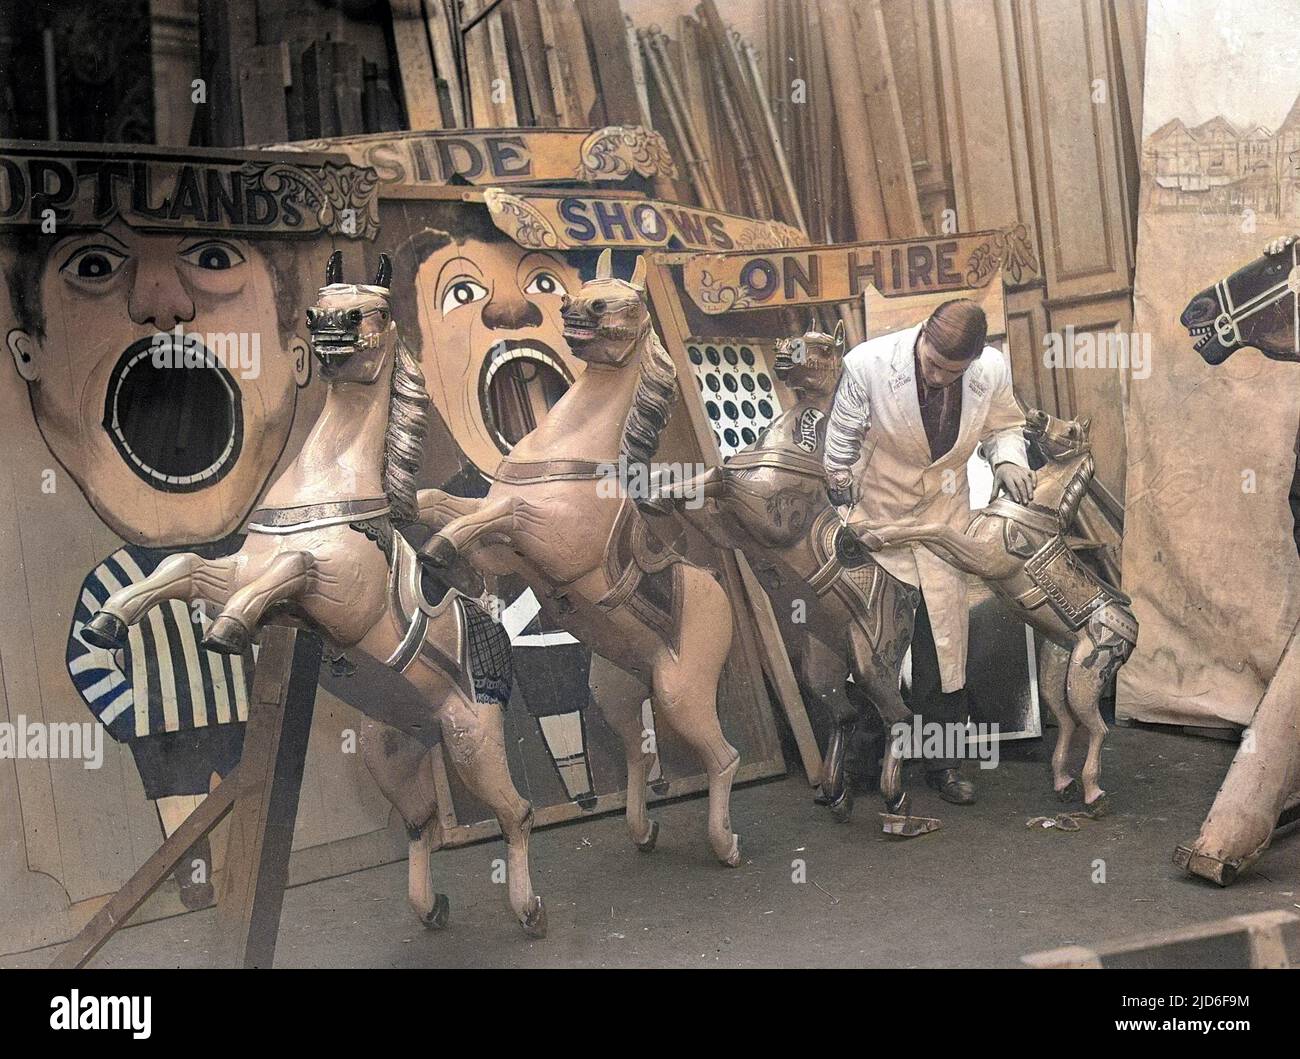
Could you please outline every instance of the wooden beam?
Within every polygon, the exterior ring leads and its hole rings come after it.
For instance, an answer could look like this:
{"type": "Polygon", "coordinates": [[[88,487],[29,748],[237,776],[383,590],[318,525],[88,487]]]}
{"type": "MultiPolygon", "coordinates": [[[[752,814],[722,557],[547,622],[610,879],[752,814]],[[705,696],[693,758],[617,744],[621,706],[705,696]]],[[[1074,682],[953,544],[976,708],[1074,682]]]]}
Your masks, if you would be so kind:
{"type": "Polygon", "coordinates": [[[84,967],[117,930],[124,926],[150,895],[164,882],[199,839],[208,835],[230,812],[234,804],[240,768],[237,764],[215,790],[210,793],[114,895],[107,901],[77,935],[63,946],[51,965],[52,969],[75,969],[84,967]]]}
{"type": "Polygon", "coordinates": [[[280,43],[271,45],[260,45],[248,49],[241,60],[239,68],[239,84],[242,107],[242,132],[244,144],[282,143],[289,138],[286,91],[291,85],[290,61],[287,44],[280,43]]]}
{"type": "Polygon", "coordinates": [[[437,88],[433,54],[422,0],[390,0],[393,35],[408,129],[414,130],[439,129],[444,128],[437,88]]]}
{"type": "Polygon", "coordinates": [[[311,631],[280,625],[268,625],[263,628],[230,827],[224,891],[217,915],[219,965],[230,967],[270,967],[273,962],[285,886],[322,653],[322,640],[311,631]]]}

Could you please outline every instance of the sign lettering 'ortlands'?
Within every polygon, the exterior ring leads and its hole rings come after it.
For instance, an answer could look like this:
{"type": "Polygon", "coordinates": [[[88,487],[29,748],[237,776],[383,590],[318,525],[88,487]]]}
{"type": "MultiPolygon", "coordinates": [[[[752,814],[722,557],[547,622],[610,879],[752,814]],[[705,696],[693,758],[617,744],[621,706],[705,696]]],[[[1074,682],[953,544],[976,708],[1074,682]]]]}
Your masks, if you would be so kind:
{"type": "Polygon", "coordinates": [[[443,186],[459,179],[475,185],[544,184],[626,180],[635,174],[645,178],[677,176],[666,141],[659,133],[637,126],[610,126],[599,129],[534,129],[438,130],[374,134],[276,145],[273,149],[302,150],[344,154],[356,164],[374,168],[382,185],[443,186]]]}
{"type": "Polygon", "coordinates": [[[487,188],[482,194],[496,226],[520,245],[539,250],[572,250],[609,247],[722,251],[805,246],[808,240],[800,231],[781,222],[751,218],[667,202],[611,195],[508,192],[500,188],[487,188]]]}
{"type": "Polygon", "coordinates": [[[1024,226],[1009,229],[958,234],[951,236],[792,249],[761,254],[738,252],[694,256],[684,266],[684,284],[691,298],[704,313],[719,314],[734,310],[836,302],[859,297],[871,286],[887,297],[984,287],[1000,269],[1017,284],[1039,269],[1024,226]]]}
{"type": "Polygon", "coordinates": [[[204,229],[253,235],[308,235],[323,232],[349,237],[373,238],[378,229],[375,172],[318,154],[267,154],[265,160],[221,151],[146,150],[115,146],[110,150],[91,145],[37,145],[0,141],[0,228],[35,226],[50,233],[68,228],[100,228],[119,217],[135,229],[204,229]]]}

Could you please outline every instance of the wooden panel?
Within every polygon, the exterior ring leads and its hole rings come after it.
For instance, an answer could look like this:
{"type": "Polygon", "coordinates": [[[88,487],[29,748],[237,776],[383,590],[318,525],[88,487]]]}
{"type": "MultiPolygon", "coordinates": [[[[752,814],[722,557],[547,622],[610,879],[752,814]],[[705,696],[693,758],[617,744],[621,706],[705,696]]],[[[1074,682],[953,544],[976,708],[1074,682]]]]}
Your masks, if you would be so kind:
{"type": "MultiPolygon", "coordinates": [[[[1127,388],[1129,373],[1123,364],[1113,367],[1101,363],[1095,366],[1078,365],[1056,369],[1058,393],[1064,405],[1058,414],[1067,418],[1093,417],[1091,436],[1096,464],[1096,480],[1118,501],[1124,497],[1125,456],[1124,410],[1127,406],[1127,388]]],[[[1127,343],[1140,340],[1141,336],[1132,335],[1132,312],[1129,294],[1125,291],[1111,298],[1075,304],[1058,305],[1049,302],[1049,319],[1051,330],[1062,337],[1067,346],[1085,349],[1091,344],[1098,353],[1097,360],[1106,361],[1118,348],[1117,339],[1127,343]]]]}
{"type": "Polygon", "coordinates": [[[953,182],[959,230],[972,231],[1024,223],[1037,252],[1039,241],[1021,92],[1021,69],[1016,47],[1011,0],[967,0],[961,4],[941,3],[936,6],[936,28],[944,92],[944,113],[952,159],[953,182]]]}
{"type": "Polygon", "coordinates": [[[417,130],[443,128],[443,122],[438,97],[432,53],[421,0],[390,0],[393,36],[396,51],[408,128],[417,130]]]}
{"type": "Polygon", "coordinates": [[[1102,0],[1064,0],[1060,3],[1040,4],[1020,0],[1016,8],[1020,19],[1030,151],[1040,212],[1041,247],[1050,297],[1055,300],[1093,296],[1127,290],[1131,282],[1123,192],[1120,181],[1111,96],[1115,85],[1109,69],[1102,0]],[[1067,52],[1076,58],[1067,64],[1058,59],[1067,52]]]}

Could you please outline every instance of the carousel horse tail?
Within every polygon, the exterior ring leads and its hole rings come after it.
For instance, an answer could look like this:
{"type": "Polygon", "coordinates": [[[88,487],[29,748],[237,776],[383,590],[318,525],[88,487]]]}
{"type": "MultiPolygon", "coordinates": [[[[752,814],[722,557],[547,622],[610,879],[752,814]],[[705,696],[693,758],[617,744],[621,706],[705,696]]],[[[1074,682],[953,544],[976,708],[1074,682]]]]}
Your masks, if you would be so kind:
{"type": "Polygon", "coordinates": [[[944,524],[929,524],[876,527],[869,530],[851,527],[866,547],[872,551],[904,543],[921,543],[964,572],[978,576],[986,580],[1002,580],[1010,577],[1020,570],[1024,560],[1007,553],[1000,543],[968,537],[944,524]]]}

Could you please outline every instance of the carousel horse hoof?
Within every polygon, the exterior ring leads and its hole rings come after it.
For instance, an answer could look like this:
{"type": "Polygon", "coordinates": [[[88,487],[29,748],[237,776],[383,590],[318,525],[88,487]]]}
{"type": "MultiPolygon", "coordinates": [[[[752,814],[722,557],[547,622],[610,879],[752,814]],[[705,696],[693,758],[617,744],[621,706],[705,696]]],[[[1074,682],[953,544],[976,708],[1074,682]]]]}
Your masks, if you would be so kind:
{"type": "Polygon", "coordinates": [[[123,647],[128,641],[128,628],[121,619],[105,611],[101,610],[82,628],[81,638],[88,644],[99,649],[114,650],[123,647]]]}
{"type": "Polygon", "coordinates": [[[741,862],[739,839],[738,835],[733,833],[731,837],[731,846],[726,856],[719,858],[723,865],[729,867],[738,867],[741,862]]]}
{"type": "Polygon", "coordinates": [[[422,560],[433,567],[441,569],[451,566],[457,555],[457,549],[450,539],[439,534],[435,534],[420,550],[419,555],[422,560]]]}
{"type": "Polygon", "coordinates": [[[1066,787],[1060,789],[1055,792],[1058,801],[1065,803],[1076,801],[1081,797],[1081,791],[1077,780],[1071,779],[1066,787]]]}
{"type": "Polygon", "coordinates": [[[206,636],[202,639],[202,645],[205,649],[224,654],[237,655],[242,654],[249,646],[249,633],[238,620],[228,615],[220,615],[214,621],[206,636]]]}
{"type": "Polygon", "coordinates": [[[1195,875],[1213,882],[1222,887],[1227,887],[1237,880],[1242,862],[1230,862],[1198,852],[1192,845],[1178,845],[1173,856],[1173,863],[1190,875],[1195,875]]]}
{"type": "Polygon", "coordinates": [[[1084,806],[1084,811],[1091,819],[1099,819],[1109,814],[1110,806],[1108,796],[1104,793],[1090,803],[1085,801],[1084,806]]]}
{"type": "Polygon", "coordinates": [[[641,840],[635,842],[636,848],[643,853],[650,853],[655,849],[659,832],[659,824],[657,820],[652,820],[649,827],[647,837],[641,840]]]}
{"type": "Polygon", "coordinates": [[[546,937],[548,928],[547,914],[540,895],[534,895],[520,921],[525,934],[530,938],[541,939],[546,937]]]}
{"type": "Polygon", "coordinates": [[[833,819],[840,823],[848,823],[853,811],[853,798],[851,790],[846,788],[837,800],[828,803],[833,819]]]}
{"type": "Polygon", "coordinates": [[[438,893],[435,897],[432,908],[429,912],[420,914],[419,919],[426,929],[442,931],[448,927],[450,918],[449,900],[446,894],[438,893]]]}

